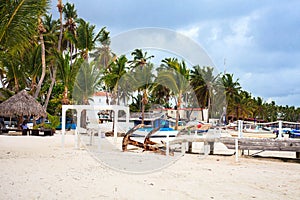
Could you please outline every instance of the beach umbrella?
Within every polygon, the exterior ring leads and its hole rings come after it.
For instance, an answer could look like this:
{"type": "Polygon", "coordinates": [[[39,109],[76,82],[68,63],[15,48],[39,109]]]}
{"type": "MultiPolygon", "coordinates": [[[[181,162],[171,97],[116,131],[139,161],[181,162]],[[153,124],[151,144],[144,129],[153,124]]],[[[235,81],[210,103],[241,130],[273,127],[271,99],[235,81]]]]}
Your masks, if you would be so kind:
{"type": "Polygon", "coordinates": [[[11,97],[5,101],[0,104],[0,116],[10,117],[15,116],[23,117],[24,116],[31,117],[29,116],[42,117],[46,117],[47,115],[46,111],[45,110],[41,104],[32,96],[28,94],[25,90],[22,90],[22,91],[11,97]]]}

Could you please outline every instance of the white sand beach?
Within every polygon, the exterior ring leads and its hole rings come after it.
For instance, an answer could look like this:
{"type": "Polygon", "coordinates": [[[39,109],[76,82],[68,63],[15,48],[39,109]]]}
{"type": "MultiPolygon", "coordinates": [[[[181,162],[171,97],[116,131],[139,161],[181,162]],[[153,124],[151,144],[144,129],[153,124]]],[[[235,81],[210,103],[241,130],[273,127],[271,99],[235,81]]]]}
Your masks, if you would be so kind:
{"type": "Polygon", "coordinates": [[[1,171],[0,180],[0,199],[265,199],[300,199],[300,164],[267,159],[248,158],[240,158],[237,163],[234,156],[209,156],[204,159],[196,154],[186,154],[173,164],[156,172],[140,174],[132,174],[113,170],[97,161],[84,149],[74,149],[74,135],[66,135],[65,145],[62,149],[60,134],[52,137],[20,136],[0,136],[0,167],[1,171]]]}

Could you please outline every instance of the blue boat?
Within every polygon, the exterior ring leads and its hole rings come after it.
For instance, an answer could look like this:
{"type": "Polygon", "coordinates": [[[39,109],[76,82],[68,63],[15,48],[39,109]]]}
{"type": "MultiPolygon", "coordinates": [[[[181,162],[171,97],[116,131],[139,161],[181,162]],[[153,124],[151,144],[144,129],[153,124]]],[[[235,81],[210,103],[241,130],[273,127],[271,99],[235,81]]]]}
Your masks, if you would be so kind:
{"type": "Polygon", "coordinates": [[[300,138],[300,130],[298,129],[292,129],[289,136],[291,138],[300,138]]]}
{"type": "MultiPolygon", "coordinates": [[[[159,131],[155,132],[151,137],[176,137],[178,133],[178,131],[171,128],[168,120],[164,119],[164,115],[162,115],[161,113],[151,118],[148,117],[144,119],[144,127],[137,130],[131,135],[134,137],[144,137],[152,130],[156,128],[160,128],[159,131]]],[[[142,121],[141,118],[136,118],[138,119],[133,119],[134,125],[135,126],[139,125],[142,121]]]]}

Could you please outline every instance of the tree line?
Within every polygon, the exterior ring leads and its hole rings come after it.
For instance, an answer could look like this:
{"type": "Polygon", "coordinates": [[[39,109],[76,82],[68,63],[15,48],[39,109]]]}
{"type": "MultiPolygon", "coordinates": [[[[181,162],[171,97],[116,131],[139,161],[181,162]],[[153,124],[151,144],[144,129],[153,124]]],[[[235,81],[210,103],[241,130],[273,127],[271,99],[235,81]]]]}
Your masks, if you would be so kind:
{"type": "Polygon", "coordinates": [[[146,111],[158,105],[164,108],[177,108],[177,112],[183,107],[208,109],[210,117],[216,117],[225,116],[226,121],[241,119],[253,119],[267,121],[275,121],[279,118],[288,121],[300,121],[300,109],[293,106],[277,106],[274,101],[267,103],[260,97],[254,97],[248,92],[242,89],[238,79],[234,79],[233,74],[217,73],[212,66],[187,66],[186,62],[175,57],[164,58],[157,68],[150,60],[154,57],[141,49],[135,49],[129,56],[123,55],[117,55],[110,50],[110,33],[105,26],[96,32],[96,27],[78,16],[77,11],[74,4],[68,3],[63,4],[62,0],[58,0],[57,7],[60,19],[53,19],[52,15],[48,13],[50,4],[49,0],[0,0],[0,64],[1,102],[21,90],[25,89],[40,102],[51,115],[59,115],[61,111],[61,105],[68,104],[88,104],[95,91],[107,91],[107,104],[125,104],[130,99],[130,110],[134,112],[142,112],[143,119],[146,111]]]}

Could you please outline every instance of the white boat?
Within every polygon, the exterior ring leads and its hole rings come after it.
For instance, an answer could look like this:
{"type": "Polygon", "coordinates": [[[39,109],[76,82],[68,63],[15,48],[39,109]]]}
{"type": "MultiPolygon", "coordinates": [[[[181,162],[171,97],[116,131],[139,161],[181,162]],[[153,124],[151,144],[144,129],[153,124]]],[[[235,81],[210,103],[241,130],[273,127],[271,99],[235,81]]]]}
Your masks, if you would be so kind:
{"type": "Polygon", "coordinates": [[[246,133],[258,133],[262,134],[265,133],[267,134],[274,133],[270,130],[268,130],[262,127],[258,126],[254,124],[245,124],[244,127],[243,132],[246,133]]]}

